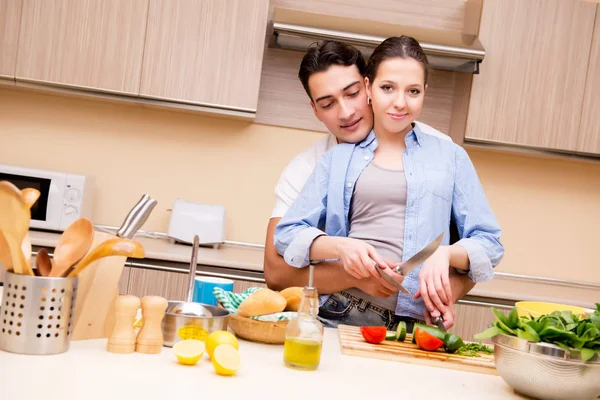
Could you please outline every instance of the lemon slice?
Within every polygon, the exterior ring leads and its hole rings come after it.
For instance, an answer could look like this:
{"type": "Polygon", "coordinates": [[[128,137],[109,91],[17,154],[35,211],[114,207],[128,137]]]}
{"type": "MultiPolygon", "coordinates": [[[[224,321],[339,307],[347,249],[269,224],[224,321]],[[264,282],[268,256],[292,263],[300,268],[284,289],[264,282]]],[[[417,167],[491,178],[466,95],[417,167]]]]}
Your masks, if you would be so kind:
{"type": "Polygon", "coordinates": [[[214,367],[217,374],[229,376],[235,374],[240,367],[241,361],[239,353],[237,349],[231,345],[227,344],[223,344],[217,346],[214,351],[212,359],[212,363],[214,367]]]}
{"type": "Polygon", "coordinates": [[[186,365],[195,365],[201,358],[205,351],[205,345],[203,341],[192,339],[178,341],[173,347],[174,354],[180,363],[186,365]]]}
{"type": "Polygon", "coordinates": [[[215,331],[208,336],[205,341],[207,354],[212,358],[212,354],[218,345],[227,344],[232,346],[237,349],[239,349],[239,343],[235,335],[227,331],[215,331]]]}

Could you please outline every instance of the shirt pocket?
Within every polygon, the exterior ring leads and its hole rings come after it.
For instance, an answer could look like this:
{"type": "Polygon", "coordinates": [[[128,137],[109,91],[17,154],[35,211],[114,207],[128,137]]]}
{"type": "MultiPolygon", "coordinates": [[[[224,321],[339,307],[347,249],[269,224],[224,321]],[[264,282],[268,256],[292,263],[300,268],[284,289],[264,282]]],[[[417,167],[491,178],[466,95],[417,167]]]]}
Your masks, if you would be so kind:
{"type": "Polygon", "coordinates": [[[424,183],[426,192],[434,195],[435,196],[450,202],[452,201],[454,185],[454,180],[453,175],[449,172],[448,168],[442,165],[424,165],[423,168],[425,182],[424,183]]]}

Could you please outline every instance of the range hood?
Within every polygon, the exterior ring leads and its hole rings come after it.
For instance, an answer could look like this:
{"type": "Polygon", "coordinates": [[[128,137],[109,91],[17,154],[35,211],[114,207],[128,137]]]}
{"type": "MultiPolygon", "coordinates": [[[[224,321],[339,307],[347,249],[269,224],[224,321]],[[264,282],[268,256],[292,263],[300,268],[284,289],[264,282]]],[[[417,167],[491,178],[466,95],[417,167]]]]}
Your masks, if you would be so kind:
{"type": "Polygon", "coordinates": [[[310,45],[323,39],[338,40],[353,45],[361,51],[366,59],[379,44],[388,37],[406,35],[411,36],[418,40],[425,52],[432,69],[462,72],[479,74],[479,64],[484,60],[485,50],[476,35],[428,29],[347,18],[280,8],[275,8],[273,15],[273,34],[270,46],[272,47],[305,52],[310,45]]]}

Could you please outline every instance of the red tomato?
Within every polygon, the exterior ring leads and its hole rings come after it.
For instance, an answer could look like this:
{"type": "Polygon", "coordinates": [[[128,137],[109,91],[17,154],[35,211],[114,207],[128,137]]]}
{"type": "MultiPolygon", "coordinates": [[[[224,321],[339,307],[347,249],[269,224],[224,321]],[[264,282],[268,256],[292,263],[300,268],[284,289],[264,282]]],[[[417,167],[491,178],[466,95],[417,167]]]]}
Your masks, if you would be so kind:
{"type": "Polygon", "coordinates": [[[423,330],[416,327],[415,338],[416,343],[421,349],[429,351],[434,351],[444,345],[444,342],[423,330]]]}
{"type": "Polygon", "coordinates": [[[377,344],[382,342],[386,338],[387,328],[384,326],[361,326],[360,329],[361,333],[365,340],[369,343],[377,344]]]}

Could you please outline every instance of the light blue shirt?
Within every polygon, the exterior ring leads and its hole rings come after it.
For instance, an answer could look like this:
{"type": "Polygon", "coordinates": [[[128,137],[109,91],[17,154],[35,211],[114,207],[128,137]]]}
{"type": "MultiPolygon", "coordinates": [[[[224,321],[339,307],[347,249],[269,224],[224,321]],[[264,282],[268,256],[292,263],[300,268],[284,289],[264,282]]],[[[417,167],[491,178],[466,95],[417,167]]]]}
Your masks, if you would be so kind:
{"type": "MultiPolygon", "coordinates": [[[[402,263],[410,258],[444,231],[442,245],[448,245],[450,237],[450,218],[454,217],[461,240],[456,243],[466,249],[470,262],[469,278],[475,283],[490,280],[494,277],[493,269],[503,257],[504,249],[500,241],[501,229],[489,205],[473,165],[465,150],[452,142],[422,133],[416,125],[405,137],[406,148],[403,158],[407,187],[407,196],[402,263]]],[[[373,131],[362,141],[355,144],[338,144],[323,155],[298,197],[280,221],[275,230],[275,246],[288,264],[300,268],[310,265],[310,246],[318,236],[324,235],[348,237],[349,228],[349,212],[353,191],[357,180],[364,169],[373,159],[378,142],[373,131]]],[[[422,319],[425,308],[422,299],[414,300],[412,296],[399,293],[396,314],[422,319]]],[[[414,294],[418,288],[418,275],[421,265],[405,278],[404,286],[414,294]]]]}

